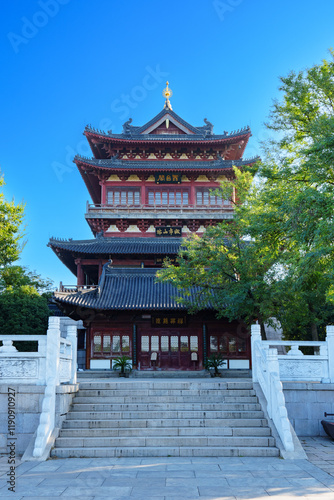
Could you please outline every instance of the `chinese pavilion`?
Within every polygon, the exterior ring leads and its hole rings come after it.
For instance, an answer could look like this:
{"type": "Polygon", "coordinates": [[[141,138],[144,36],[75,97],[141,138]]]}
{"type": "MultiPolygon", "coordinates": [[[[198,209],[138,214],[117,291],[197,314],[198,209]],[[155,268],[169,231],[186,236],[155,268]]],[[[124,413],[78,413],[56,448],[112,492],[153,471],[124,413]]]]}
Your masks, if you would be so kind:
{"type": "Polygon", "coordinates": [[[85,217],[94,235],[94,239],[81,241],[51,239],[49,245],[60,259],[77,277],[76,288],[61,288],[54,296],[58,305],[71,319],[82,320],[86,330],[86,368],[112,368],[112,359],[124,354],[132,358],[133,366],[139,370],[202,370],[208,354],[221,352],[228,361],[227,368],[250,368],[250,343],[246,326],[237,321],[218,320],[210,307],[194,315],[188,315],[185,307],[174,299],[183,294],[168,283],[156,283],[155,276],[165,257],[175,258],[183,238],[192,233],[203,234],[206,227],[233,218],[232,202],[212,195],[211,190],[217,188],[220,180],[233,177],[233,166],[241,167],[256,160],[243,161],[242,157],[251,133],[249,127],[232,133],[214,134],[212,124],[204,118],[205,126],[193,127],[173,111],[170,102],[171,91],[168,82],[163,94],[166,99],[163,110],[143,126],[133,126],[131,118],[123,126],[123,133],[104,132],[87,126],[84,132],[93,153],[93,158],[75,157],[74,161],[88,189],[92,202],[87,204],[85,217]]]}

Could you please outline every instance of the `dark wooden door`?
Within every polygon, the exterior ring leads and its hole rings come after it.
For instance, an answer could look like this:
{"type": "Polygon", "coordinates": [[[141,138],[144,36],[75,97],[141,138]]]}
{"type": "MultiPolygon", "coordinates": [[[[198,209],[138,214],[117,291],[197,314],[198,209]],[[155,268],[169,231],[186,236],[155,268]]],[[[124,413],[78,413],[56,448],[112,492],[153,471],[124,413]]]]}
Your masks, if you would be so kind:
{"type": "Polygon", "coordinates": [[[186,328],[178,329],[167,329],[145,328],[138,328],[138,361],[141,370],[153,370],[157,369],[164,370],[180,370],[199,369],[201,368],[199,348],[200,348],[200,339],[198,334],[191,329],[186,328]],[[194,353],[196,353],[197,361],[193,361],[194,353]]]}

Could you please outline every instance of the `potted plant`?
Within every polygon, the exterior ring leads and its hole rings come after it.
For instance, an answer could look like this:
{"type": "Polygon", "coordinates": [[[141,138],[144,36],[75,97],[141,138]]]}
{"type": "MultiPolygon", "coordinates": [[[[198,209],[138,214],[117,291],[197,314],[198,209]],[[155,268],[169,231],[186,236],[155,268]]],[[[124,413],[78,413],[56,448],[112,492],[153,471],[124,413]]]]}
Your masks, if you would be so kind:
{"type": "Polygon", "coordinates": [[[216,354],[212,354],[207,360],[205,366],[206,369],[210,371],[211,378],[212,377],[221,377],[221,373],[219,372],[218,368],[226,364],[226,361],[220,353],[216,354]]]}
{"type": "Polygon", "coordinates": [[[116,370],[120,370],[119,375],[121,377],[128,377],[129,373],[132,369],[131,358],[128,357],[124,355],[113,360],[113,369],[116,370]]]}

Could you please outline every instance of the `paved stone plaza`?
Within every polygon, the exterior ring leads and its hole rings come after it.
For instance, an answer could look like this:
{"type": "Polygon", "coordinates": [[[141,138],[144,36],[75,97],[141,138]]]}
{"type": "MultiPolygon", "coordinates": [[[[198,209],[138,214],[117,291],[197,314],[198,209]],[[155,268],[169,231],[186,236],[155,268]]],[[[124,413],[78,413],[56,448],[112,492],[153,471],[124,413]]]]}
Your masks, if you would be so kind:
{"type": "Polygon", "coordinates": [[[83,500],[102,499],[119,500],[180,500],[185,498],[207,500],[263,499],[272,496],[280,500],[293,498],[306,499],[334,500],[334,442],[324,436],[316,438],[302,438],[302,442],[310,460],[283,460],[279,458],[254,458],[250,457],[230,458],[137,458],[55,459],[44,462],[25,462],[18,465],[16,471],[16,493],[7,490],[7,478],[8,466],[6,457],[0,458],[0,498],[22,499],[71,497],[83,500]]]}

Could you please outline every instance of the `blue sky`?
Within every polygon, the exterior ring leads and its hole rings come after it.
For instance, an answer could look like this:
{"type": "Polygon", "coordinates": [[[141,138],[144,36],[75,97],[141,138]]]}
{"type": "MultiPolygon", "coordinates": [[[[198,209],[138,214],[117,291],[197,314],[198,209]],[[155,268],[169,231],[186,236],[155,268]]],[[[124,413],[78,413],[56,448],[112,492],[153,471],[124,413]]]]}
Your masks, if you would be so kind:
{"type": "Polygon", "coordinates": [[[245,157],[259,154],[258,141],[268,136],[264,126],[273,98],[278,97],[279,76],[312,66],[328,56],[328,48],[334,45],[334,2],[330,0],[282,0],[275,2],[264,0],[183,0],[164,2],[156,0],[139,1],[94,0],[18,0],[6,3],[0,20],[1,46],[0,139],[0,167],[6,181],[5,196],[26,203],[26,243],[20,262],[46,277],[69,284],[74,283],[75,278],[46,245],[51,236],[86,240],[92,236],[84,215],[88,192],[72,161],[74,154],[90,155],[83,133],[86,124],[120,133],[124,121],[132,116],[134,125],[142,125],[162,109],[164,101],[162,93],[167,78],[174,94],[171,100],[173,110],[193,125],[202,125],[205,117],[214,124],[214,132],[231,131],[250,124],[253,133],[245,157]]]}

